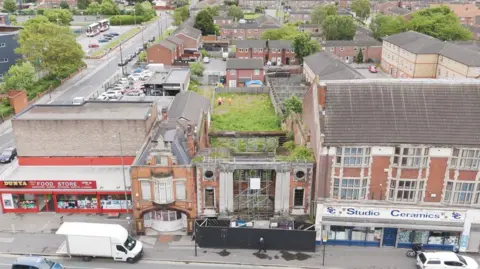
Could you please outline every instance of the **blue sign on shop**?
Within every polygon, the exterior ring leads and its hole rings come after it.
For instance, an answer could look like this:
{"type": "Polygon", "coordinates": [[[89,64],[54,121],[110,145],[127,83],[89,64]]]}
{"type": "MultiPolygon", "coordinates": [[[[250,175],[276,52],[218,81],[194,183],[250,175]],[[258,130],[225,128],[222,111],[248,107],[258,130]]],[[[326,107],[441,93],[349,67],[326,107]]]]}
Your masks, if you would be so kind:
{"type": "MultiPolygon", "coordinates": [[[[359,209],[351,207],[344,209],[346,215],[353,216],[379,217],[389,218],[410,219],[419,219],[438,220],[448,218],[446,219],[460,220],[463,218],[462,214],[457,212],[446,212],[444,213],[436,211],[422,211],[394,209],[382,209],[378,210],[372,209],[359,209]]],[[[338,214],[342,214],[342,212],[337,212],[337,209],[328,206],[327,211],[328,213],[333,215],[338,214]]]]}

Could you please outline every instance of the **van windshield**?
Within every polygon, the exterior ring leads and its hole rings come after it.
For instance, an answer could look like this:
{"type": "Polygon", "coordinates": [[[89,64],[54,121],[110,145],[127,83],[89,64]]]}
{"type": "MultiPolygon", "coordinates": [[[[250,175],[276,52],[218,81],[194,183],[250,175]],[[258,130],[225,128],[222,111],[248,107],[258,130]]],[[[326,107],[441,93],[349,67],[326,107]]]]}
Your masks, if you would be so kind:
{"type": "Polygon", "coordinates": [[[136,240],[134,239],[130,236],[128,236],[128,237],[124,244],[124,247],[131,251],[132,250],[133,250],[136,245],[136,240]]]}
{"type": "Polygon", "coordinates": [[[461,263],[462,262],[464,265],[468,265],[466,261],[463,256],[457,255],[457,257],[461,263]]]}
{"type": "Polygon", "coordinates": [[[421,252],[418,256],[420,260],[422,263],[423,264],[425,264],[426,260],[426,258],[424,254],[422,253],[421,252]]]}

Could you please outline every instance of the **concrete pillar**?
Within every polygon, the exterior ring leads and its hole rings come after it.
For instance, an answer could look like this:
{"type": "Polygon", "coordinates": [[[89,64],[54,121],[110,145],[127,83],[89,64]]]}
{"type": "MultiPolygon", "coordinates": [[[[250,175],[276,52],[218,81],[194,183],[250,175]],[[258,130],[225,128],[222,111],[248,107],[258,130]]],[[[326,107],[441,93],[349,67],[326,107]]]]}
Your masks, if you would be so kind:
{"type": "Polygon", "coordinates": [[[281,171],[277,171],[275,185],[275,213],[288,214],[289,210],[290,200],[290,172],[281,171]]]}
{"type": "Polygon", "coordinates": [[[222,171],[221,173],[220,171],[219,184],[219,211],[220,213],[233,212],[234,197],[233,190],[233,172],[222,171]]]}

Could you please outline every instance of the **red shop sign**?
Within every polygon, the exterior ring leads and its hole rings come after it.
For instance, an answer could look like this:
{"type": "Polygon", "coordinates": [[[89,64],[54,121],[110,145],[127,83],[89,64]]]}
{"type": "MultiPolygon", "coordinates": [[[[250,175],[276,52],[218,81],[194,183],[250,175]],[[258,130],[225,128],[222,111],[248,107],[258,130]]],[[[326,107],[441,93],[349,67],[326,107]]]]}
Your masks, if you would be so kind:
{"type": "Polygon", "coordinates": [[[20,188],[41,189],[97,189],[96,181],[77,181],[71,180],[51,181],[47,181],[43,180],[41,181],[1,181],[1,185],[0,187],[5,188],[20,188]]]}

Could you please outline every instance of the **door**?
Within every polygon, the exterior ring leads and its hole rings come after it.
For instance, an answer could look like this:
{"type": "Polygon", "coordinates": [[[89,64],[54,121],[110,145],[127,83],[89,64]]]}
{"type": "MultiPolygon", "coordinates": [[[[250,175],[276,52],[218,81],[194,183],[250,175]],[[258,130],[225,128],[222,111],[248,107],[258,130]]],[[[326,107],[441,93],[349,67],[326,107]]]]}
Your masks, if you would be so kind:
{"type": "Polygon", "coordinates": [[[384,228],[383,231],[383,246],[395,246],[397,235],[397,228],[384,228]]]}
{"type": "Polygon", "coordinates": [[[229,80],[229,87],[233,88],[237,86],[237,84],[236,80],[229,80]]]}
{"type": "Polygon", "coordinates": [[[51,194],[39,194],[37,196],[39,211],[42,212],[48,212],[55,211],[54,204],[54,202],[51,194]]]}
{"type": "Polygon", "coordinates": [[[114,256],[114,260],[117,261],[125,261],[126,259],[127,254],[127,250],[121,245],[116,245],[114,256]]]}

